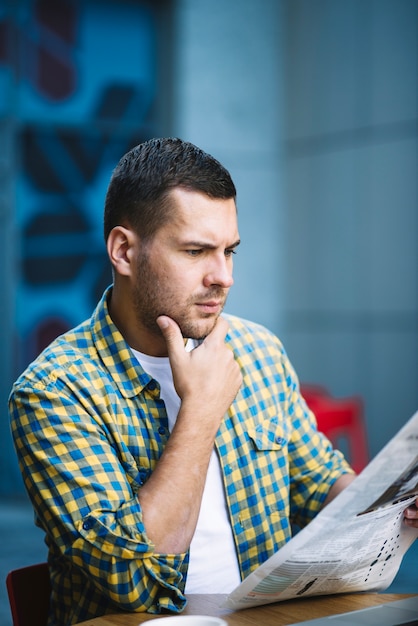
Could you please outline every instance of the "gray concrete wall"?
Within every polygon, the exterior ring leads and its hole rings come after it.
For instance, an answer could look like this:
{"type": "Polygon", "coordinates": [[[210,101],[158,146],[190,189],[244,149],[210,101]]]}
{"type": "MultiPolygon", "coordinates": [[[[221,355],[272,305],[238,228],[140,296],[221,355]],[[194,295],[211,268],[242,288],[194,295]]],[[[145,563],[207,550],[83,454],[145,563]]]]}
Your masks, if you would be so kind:
{"type": "Polygon", "coordinates": [[[203,146],[227,165],[237,182],[239,214],[243,244],[236,262],[236,279],[228,309],[266,324],[281,336],[303,382],[323,383],[336,395],[360,394],[364,398],[371,453],[375,453],[418,407],[418,310],[417,242],[418,228],[417,175],[417,44],[418,4],[415,0],[195,0],[179,0],[176,4],[176,53],[174,133],[203,146]]]}
{"type": "Polygon", "coordinates": [[[178,47],[175,71],[174,123],[172,132],[210,152],[230,170],[238,190],[238,206],[241,243],[235,262],[235,283],[230,296],[227,310],[263,323],[278,331],[280,326],[283,291],[284,259],[282,255],[283,219],[284,210],[282,173],[283,167],[283,32],[282,2],[274,0],[243,0],[226,2],[222,0],[180,0],[177,4],[176,42],[178,47]]]}
{"type": "Polygon", "coordinates": [[[290,0],[286,5],[286,113],[285,136],[286,148],[287,216],[286,259],[292,271],[286,273],[284,334],[288,347],[303,380],[326,383],[335,394],[361,394],[364,398],[372,454],[377,452],[418,407],[418,199],[417,184],[418,162],[417,128],[418,94],[418,4],[415,0],[290,0]]]}

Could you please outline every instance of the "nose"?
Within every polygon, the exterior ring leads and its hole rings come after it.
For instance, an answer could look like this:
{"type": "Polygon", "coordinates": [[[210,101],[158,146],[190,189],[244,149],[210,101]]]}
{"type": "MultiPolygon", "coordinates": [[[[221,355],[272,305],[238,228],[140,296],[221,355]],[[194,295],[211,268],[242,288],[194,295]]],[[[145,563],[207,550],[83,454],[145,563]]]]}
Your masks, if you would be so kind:
{"type": "Polygon", "coordinates": [[[228,289],[233,285],[233,269],[232,258],[223,256],[212,260],[211,261],[210,266],[204,277],[204,286],[209,287],[216,285],[228,289]]]}

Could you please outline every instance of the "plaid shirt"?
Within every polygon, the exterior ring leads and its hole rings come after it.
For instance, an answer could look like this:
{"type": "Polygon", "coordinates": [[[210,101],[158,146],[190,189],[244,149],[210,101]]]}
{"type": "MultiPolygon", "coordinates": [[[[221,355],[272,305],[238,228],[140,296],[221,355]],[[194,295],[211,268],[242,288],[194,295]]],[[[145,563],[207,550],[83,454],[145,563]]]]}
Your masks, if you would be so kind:
{"type": "MultiPolygon", "coordinates": [[[[157,464],[169,436],[168,422],[164,404],[159,395],[159,384],[143,370],[109,316],[106,292],[90,320],[55,340],[15,382],[10,399],[12,433],[24,481],[36,513],[36,522],[46,533],[52,582],[51,623],[62,626],[118,610],[160,612],[165,609],[181,611],[186,601],[183,593],[188,565],[188,554],[158,554],[148,538],[136,495],[157,464]]],[[[300,396],[297,378],[279,340],[264,327],[227,315],[230,327],[227,339],[242,370],[243,382],[240,391],[222,423],[215,442],[223,474],[228,508],[242,577],[246,576],[290,539],[292,525],[304,526],[315,516],[334,481],[349,469],[342,456],[316,428],[315,419],[300,396]]]]}

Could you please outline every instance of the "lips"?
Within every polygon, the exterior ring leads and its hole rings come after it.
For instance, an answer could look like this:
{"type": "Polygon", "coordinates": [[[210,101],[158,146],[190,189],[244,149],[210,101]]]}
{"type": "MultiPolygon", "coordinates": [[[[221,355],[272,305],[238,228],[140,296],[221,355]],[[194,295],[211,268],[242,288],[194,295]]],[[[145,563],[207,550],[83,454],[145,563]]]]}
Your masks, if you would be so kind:
{"type": "Polygon", "coordinates": [[[226,299],[228,291],[217,287],[213,287],[213,288],[207,291],[206,293],[196,294],[194,301],[195,306],[203,313],[208,314],[219,314],[222,310],[225,304],[226,299]]]}
{"type": "Polygon", "coordinates": [[[221,310],[223,306],[223,302],[218,300],[208,300],[210,301],[198,302],[195,304],[202,310],[209,313],[215,313],[221,310]]]}

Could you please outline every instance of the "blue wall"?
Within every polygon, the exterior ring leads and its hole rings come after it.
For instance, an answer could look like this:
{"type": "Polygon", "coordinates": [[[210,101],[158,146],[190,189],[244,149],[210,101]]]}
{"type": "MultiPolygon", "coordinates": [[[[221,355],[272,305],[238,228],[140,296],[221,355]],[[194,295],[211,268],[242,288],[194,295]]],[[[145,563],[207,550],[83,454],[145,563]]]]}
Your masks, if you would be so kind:
{"type": "MultiPolygon", "coordinates": [[[[1,359],[2,401],[13,378],[56,336],[89,316],[104,288],[112,280],[102,236],[103,202],[111,170],[124,152],[132,146],[156,134],[155,104],[157,89],[157,27],[154,11],[140,3],[59,0],[27,0],[4,6],[0,11],[0,118],[3,122],[3,140],[8,137],[9,157],[14,156],[14,166],[8,173],[8,180],[13,179],[7,197],[3,196],[1,211],[9,230],[7,243],[9,272],[3,277],[8,284],[5,317],[12,323],[2,330],[3,349],[1,359]]],[[[7,435],[2,440],[7,452],[0,457],[0,468],[2,476],[9,476],[9,441],[6,412],[2,411],[1,431],[7,435]]],[[[3,490],[13,492],[19,481],[14,470],[9,480],[3,480],[3,490]]]]}

